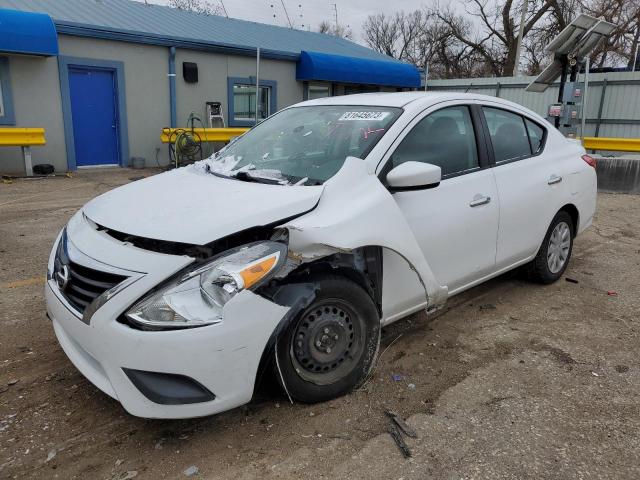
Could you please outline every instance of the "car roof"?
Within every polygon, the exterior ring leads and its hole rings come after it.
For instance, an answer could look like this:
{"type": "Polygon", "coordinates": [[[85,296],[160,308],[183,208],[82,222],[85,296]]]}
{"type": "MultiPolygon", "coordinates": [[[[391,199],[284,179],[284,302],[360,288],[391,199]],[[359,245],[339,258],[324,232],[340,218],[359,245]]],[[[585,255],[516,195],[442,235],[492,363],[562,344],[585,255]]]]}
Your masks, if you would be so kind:
{"type": "Polygon", "coordinates": [[[451,100],[472,100],[489,101],[492,103],[501,103],[506,106],[517,107],[523,110],[523,107],[514,103],[491,96],[469,93],[440,91],[436,92],[411,91],[409,92],[382,92],[368,93],[329,97],[311,100],[296,104],[296,106],[337,105],[353,105],[370,106],[393,107],[403,107],[411,103],[419,103],[423,106],[427,107],[433,104],[451,100]]]}

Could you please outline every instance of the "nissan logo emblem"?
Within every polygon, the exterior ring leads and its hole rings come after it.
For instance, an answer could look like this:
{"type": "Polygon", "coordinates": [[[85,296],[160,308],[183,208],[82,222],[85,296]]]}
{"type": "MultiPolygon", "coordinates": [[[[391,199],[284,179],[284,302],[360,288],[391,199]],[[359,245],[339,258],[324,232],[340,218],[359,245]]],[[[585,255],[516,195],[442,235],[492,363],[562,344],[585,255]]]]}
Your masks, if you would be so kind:
{"type": "Polygon", "coordinates": [[[57,270],[55,274],[55,280],[59,289],[64,290],[68,283],[70,278],[70,273],[69,269],[67,265],[62,265],[57,270]]]}

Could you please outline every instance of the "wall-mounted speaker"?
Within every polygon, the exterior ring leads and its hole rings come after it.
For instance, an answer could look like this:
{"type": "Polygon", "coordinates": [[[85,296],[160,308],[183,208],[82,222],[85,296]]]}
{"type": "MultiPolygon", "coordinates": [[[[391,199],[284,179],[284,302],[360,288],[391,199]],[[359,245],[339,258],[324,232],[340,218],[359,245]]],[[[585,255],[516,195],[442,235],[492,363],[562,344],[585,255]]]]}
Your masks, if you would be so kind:
{"type": "Polygon", "coordinates": [[[190,83],[198,83],[198,67],[197,63],[189,62],[183,62],[183,78],[185,82],[190,83]]]}

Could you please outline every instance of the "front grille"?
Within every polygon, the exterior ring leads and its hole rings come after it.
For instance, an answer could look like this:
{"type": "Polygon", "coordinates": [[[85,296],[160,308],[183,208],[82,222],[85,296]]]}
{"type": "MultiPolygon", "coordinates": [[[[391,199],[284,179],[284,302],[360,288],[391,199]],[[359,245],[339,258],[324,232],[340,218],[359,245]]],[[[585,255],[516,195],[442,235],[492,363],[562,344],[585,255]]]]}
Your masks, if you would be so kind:
{"type": "Polygon", "coordinates": [[[52,279],[56,282],[61,293],[65,298],[78,312],[83,313],[86,307],[95,299],[108,290],[114,287],[126,279],[126,276],[111,273],[93,269],[76,263],[69,259],[66,249],[66,231],[63,235],[56,253],[54,268],[52,279]]]}
{"type": "Polygon", "coordinates": [[[113,274],[92,269],[82,266],[70,261],[67,266],[69,270],[69,279],[62,292],[70,304],[80,312],[83,313],[85,308],[96,298],[106,291],[125,280],[125,276],[113,274]]]}

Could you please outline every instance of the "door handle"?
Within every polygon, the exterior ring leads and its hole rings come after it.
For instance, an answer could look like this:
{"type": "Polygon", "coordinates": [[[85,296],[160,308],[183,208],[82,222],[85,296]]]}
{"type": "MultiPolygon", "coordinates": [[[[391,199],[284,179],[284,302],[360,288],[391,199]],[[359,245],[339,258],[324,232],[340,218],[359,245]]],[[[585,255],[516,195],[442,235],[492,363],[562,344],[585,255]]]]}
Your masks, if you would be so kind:
{"type": "Polygon", "coordinates": [[[561,176],[558,176],[554,174],[554,175],[551,176],[548,181],[548,185],[552,185],[560,183],[563,180],[561,176]]]}
{"type": "Polygon", "coordinates": [[[475,207],[488,204],[491,201],[491,197],[488,196],[476,195],[472,201],[469,204],[470,207],[475,207]]]}

